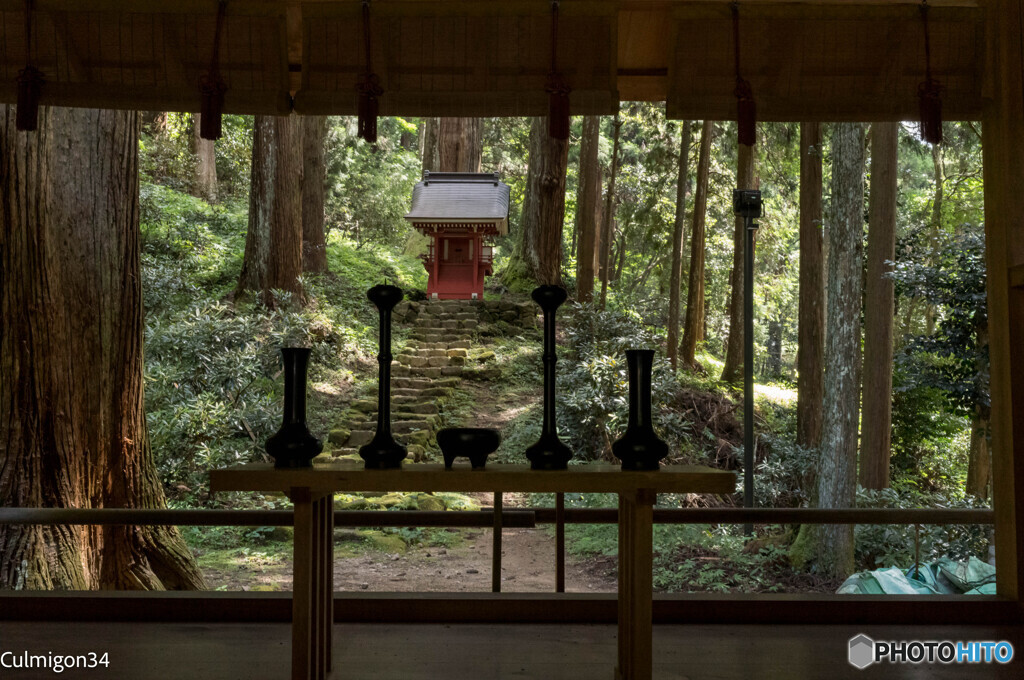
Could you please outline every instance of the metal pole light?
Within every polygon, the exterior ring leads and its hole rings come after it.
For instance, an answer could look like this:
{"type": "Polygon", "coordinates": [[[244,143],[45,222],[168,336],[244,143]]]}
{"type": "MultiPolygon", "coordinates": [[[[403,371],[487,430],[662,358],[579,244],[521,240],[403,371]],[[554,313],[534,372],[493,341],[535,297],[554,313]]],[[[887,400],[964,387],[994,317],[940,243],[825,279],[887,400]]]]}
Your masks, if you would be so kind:
{"type": "MultiPolygon", "coordinates": [[[[754,502],[754,405],[753,382],[754,345],[753,334],[753,276],[755,235],[759,225],[755,220],[761,216],[762,203],[760,190],[744,190],[736,189],[733,193],[734,214],[744,220],[745,232],[744,273],[744,507],[751,508],[754,502]]],[[[744,533],[749,536],[753,530],[752,524],[744,524],[744,533]]]]}

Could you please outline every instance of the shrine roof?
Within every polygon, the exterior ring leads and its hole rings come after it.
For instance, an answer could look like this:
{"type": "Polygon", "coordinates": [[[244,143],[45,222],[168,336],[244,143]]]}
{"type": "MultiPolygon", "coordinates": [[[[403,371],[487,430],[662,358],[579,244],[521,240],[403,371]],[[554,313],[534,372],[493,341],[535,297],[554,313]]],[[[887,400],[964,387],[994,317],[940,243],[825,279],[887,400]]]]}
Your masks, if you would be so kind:
{"type": "Polygon", "coordinates": [[[500,234],[507,234],[510,193],[510,186],[500,181],[497,173],[466,173],[428,172],[413,190],[411,211],[404,216],[407,220],[415,222],[449,223],[458,224],[475,222],[492,223],[500,234]]]}

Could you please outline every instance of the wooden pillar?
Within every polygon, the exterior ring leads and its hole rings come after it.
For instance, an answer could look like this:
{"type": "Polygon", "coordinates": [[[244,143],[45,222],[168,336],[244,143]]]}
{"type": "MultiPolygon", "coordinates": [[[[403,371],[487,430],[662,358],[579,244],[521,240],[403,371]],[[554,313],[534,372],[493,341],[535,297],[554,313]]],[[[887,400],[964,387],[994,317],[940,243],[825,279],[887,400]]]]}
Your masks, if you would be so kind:
{"type": "Polygon", "coordinates": [[[436,291],[438,286],[439,264],[441,253],[441,240],[439,232],[435,231],[433,235],[434,246],[433,251],[433,269],[431,277],[431,285],[427,288],[436,291]]]}
{"type": "Polygon", "coordinates": [[[987,101],[983,119],[983,142],[990,367],[993,500],[996,517],[995,532],[998,594],[1020,601],[1024,591],[1024,525],[1024,352],[1024,275],[1024,210],[1020,198],[1020,187],[1024,186],[1024,87],[1024,0],[994,0],[987,7],[987,41],[991,47],[993,68],[983,86],[987,101]]]}

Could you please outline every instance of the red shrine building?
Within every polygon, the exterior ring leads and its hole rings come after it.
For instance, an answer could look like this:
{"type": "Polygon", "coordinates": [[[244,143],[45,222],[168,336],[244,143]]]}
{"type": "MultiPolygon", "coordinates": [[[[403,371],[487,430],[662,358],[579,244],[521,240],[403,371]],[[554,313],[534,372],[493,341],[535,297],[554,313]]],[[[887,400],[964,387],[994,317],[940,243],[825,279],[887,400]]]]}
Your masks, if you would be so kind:
{"type": "Polygon", "coordinates": [[[428,273],[427,296],[432,299],[483,299],[484,277],[492,274],[493,254],[492,242],[495,236],[507,235],[510,187],[499,180],[497,173],[470,173],[428,172],[413,190],[411,211],[404,217],[415,228],[431,239],[428,253],[422,257],[428,273]]]}

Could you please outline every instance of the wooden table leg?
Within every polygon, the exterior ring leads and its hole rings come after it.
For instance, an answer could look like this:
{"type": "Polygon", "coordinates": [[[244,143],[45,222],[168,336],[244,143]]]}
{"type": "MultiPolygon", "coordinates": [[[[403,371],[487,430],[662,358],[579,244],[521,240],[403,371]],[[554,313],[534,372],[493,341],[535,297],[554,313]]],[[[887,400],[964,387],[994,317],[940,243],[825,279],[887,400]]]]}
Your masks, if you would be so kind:
{"type": "Polygon", "coordinates": [[[333,582],[334,554],[334,511],[333,494],[328,494],[322,499],[323,513],[323,535],[322,539],[324,567],[322,572],[323,630],[322,642],[323,664],[326,674],[330,675],[333,665],[332,645],[333,641],[333,595],[334,591],[333,582]]]}
{"type": "Polygon", "coordinates": [[[618,665],[615,676],[620,680],[651,680],[653,656],[652,635],[652,567],[653,507],[656,495],[652,490],[641,489],[633,493],[621,493],[619,501],[619,572],[618,621],[618,665]]]}
{"type": "Polygon", "coordinates": [[[315,591],[313,556],[314,546],[317,542],[314,533],[314,505],[309,488],[297,487],[291,489],[290,495],[294,508],[293,569],[292,657],[292,680],[310,680],[315,677],[314,638],[313,640],[315,591]]]}

